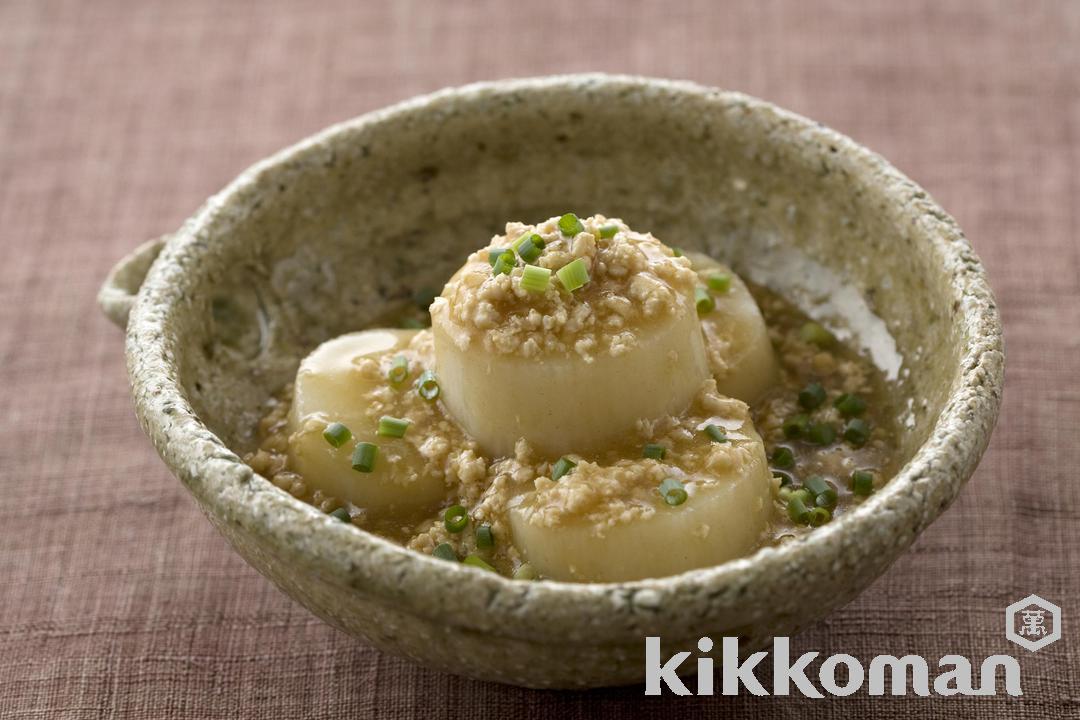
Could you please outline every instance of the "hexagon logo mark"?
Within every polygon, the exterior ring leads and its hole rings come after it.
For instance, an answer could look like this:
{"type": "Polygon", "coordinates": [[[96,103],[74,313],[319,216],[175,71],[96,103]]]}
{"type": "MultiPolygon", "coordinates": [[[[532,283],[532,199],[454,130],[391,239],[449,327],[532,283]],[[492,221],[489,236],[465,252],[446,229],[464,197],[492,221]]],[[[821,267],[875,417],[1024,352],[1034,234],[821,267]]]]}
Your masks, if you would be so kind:
{"type": "Polygon", "coordinates": [[[1032,594],[1006,607],[1006,639],[1032,652],[1036,651],[1060,639],[1062,634],[1061,625],[1061,611],[1060,607],[1036,595],[1032,594]]]}

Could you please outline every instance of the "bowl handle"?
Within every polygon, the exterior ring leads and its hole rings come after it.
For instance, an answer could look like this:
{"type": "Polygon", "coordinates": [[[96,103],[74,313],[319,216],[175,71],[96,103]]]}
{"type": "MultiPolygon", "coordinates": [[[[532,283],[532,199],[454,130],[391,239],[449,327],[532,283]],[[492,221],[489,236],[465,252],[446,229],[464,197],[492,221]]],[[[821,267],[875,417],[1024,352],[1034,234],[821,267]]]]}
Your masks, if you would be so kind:
{"type": "Polygon", "coordinates": [[[164,235],[144,243],[119,261],[109,272],[97,296],[98,305],[107,317],[122,330],[126,328],[129,315],[137,294],[151,266],[161,251],[171,235],[164,235]]]}

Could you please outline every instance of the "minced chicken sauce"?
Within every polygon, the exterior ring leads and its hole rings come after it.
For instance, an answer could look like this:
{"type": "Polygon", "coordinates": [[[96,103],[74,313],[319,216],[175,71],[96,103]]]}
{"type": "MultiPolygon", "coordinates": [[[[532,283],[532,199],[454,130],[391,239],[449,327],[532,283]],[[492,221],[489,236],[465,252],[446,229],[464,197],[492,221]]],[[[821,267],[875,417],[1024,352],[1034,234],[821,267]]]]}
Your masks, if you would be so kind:
{"type": "MultiPolygon", "coordinates": [[[[396,356],[406,356],[411,379],[428,370],[437,373],[431,329],[418,329],[406,348],[357,361],[357,370],[371,381],[364,412],[373,424],[383,415],[409,419],[407,438],[416,445],[420,464],[396,471],[433,473],[445,479],[446,492],[442,502],[402,514],[375,514],[322,493],[317,479],[301,477],[289,463],[291,384],[271,400],[258,428],[259,448],[244,458],[253,470],[302,501],[414,550],[448,559],[481,558],[480,566],[526,580],[538,576],[514,541],[508,514],[524,493],[532,493],[523,513],[529,521],[557,529],[565,521],[584,518],[602,534],[605,528],[638,521],[658,511],[658,488],[673,475],[682,480],[688,504],[717,477],[747,461],[754,444],[744,432],[760,434],[773,476],[771,521],[757,545],[785,543],[845,513],[875,491],[894,471],[894,438],[886,382],[875,366],[781,297],[764,288],[746,285],[730,274],[739,289],[749,290],[762,314],[778,366],[774,386],[750,404],[720,394],[715,380],[706,380],[683,413],[638,419],[633,431],[601,453],[565,456],[572,469],[556,468],[562,458],[542,456],[522,437],[506,457],[487,457],[449,413],[441,398],[421,398],[410,381],[401,387],[375,381],[386,377],[396,356]],[[446,509],[457,504],[468,510],[468,526],[458,530],[445,517],[446,509]],[[721,428],[723,442],[702,442],[702,428],[709,422],[721,428]],[[664,458],[643,457],[642,447],[664,447],[664,458]]],[[[581,220],[580,231],[568,237],[556,217],[537,225],[511,224],[485,248],[473,254],[432,306],[433,312],[445,312],[487,352],[529,358],[547,352],[575,353],[584,362],[601,353],[619,354],[636,343],[635,329],[666,321],[693,288],[707,288],[714,297],[732,291],[722,283],[709,285],[723,267],[713,261],[688,258],[646,234],[635,233],[619,221],[596,216],[581,220]],[[543,239],[543,249],[534,264],[552,271],[548,287],[540,293],[522,291],[520,262],[513,272],[493,275],[491,256],[531,232],[543,239]],[[574,294],[560,287],[555,272],[576,258],[583,258],[590,280],[574,294]]],[[[428,325],[426,311],[410,306],[390,312],[378,327],[428,325]]],[[[706,353],[715,374],[722,349],[705,329],[706,353]]],[[[689,528],[687,542],[704,541],[709,527],[689,528]]],[[[698,304],[703,322],[711,310],[698,304]]]]}

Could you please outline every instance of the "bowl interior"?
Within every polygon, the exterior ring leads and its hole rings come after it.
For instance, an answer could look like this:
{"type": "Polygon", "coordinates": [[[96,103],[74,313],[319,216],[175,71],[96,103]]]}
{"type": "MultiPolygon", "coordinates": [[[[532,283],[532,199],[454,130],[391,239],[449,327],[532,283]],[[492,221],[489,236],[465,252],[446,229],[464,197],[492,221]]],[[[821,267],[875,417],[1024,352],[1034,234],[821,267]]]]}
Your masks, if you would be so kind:
{"type": "Polygon", "coordinates": [[[182,383],[199,417],[236,452],[252,448],[257,418],[267,397],[290,380],[301,357],[319,342],[340,333],[361,328],[424,288],[438,289],[469,251],[485,244],[509,219],[537,220],[570,210],[617,216],[675,246],[704,251],[726,261],[750,279],[775,289],[864,349],[897,385],[901,465],[925,440],[955,381],[962,345],[954,317],[961,306],[936,245],[926,242],[900,195],[918,191],[883,179],[868,161],[872,156],[837,134],[809,131],[806,121],[735,94],[684,93],[675,88],[607,82],[569,92],[559,86],[462,92],[396,108],[337,128],[260,166],[200,231],[207,261],[190,270],[188,325],[179,357],[182,383]]]}

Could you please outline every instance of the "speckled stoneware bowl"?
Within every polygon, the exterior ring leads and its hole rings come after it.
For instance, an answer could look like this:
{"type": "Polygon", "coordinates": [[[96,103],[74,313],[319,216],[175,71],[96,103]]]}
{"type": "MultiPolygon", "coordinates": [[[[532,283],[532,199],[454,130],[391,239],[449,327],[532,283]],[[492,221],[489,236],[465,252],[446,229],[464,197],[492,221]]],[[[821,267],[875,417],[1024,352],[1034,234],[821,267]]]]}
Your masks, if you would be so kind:
{"type": "Polygon", "coordinates": [[[330,128],[252,167],[210,200],[174,234],[145,244],[117,266],[100,294],[103,310],[127,331],[127,358],[137,414],[161,456],[240,554],[291,596],[328,622],[383,649],[441,670],[530,687],[582,687],[630,683],[643,677],[645,636],[662,636],[665,653],[694,648],[699,637],[739,636],[747,649],[798,631],[848,602],[884,571],[949,504],[973,471],[990,437],[1002,392],[1003,350],[998,313],[982,267],[954,221],[920,189],[879,156],[819,124],[750,97],[684,83],[628,77],[584,75],[487,83],[438,92],[330,128]],[[869,501],[800,541],[722,565],[663,579],[613,584],[521,582],[423,556],[338,521],[280,491],[241,462],[265,399],[292,379],[300,359],[321,340],[363,327],[390,304],[443,281],[470,251],[485,244],[507,219],[539,220],[569,210],[617,216],[671,244],[725,258],[748,278],[773,286],[869,354],[898,387],[903,469],[869,501]]]}

